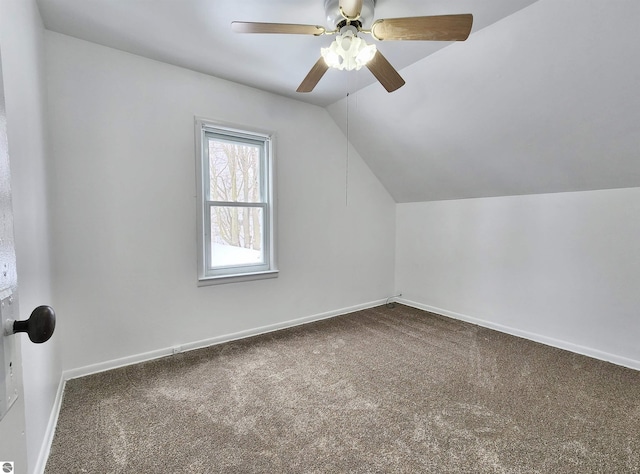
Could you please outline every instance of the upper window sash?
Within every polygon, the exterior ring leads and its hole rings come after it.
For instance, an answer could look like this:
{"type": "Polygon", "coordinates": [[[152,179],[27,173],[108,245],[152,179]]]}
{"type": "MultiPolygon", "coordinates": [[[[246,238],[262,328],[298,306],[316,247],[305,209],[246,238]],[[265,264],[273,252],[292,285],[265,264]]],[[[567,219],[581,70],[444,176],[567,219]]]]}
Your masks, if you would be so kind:
{"type": "Polygon", "coordinates": [[[203,171],[202,175],[205,200],[212,202],[240,202],[244,203],[259,202],[268,203],[269,199],[269,167],[270,137],[250,138],[243,134],[234,140],[235,136],[224,133],[213,132],[203,128],[203,171]],[[258,175],[259,179],[258,185],[259,191],[259,195],[257,200],[244,200],[228,201],[217,199],[212,199],[211,195],[210,176],[210,145],[209,147],[210,140],[234,145],[241,143],[255,147],[259,150],[258,161],[259,171],[258,175]]]}

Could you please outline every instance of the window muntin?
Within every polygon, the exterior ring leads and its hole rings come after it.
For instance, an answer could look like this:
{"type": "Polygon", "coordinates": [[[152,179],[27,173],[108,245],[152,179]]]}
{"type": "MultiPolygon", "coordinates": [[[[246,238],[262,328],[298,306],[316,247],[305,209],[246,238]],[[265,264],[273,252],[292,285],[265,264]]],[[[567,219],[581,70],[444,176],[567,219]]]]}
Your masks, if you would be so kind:
{"type": "Polygon", "coordinates": [[[272,162],[272,137],[267,134],[239,130],[217,125],[203,120],[196,120],[196,129],[199,133],[199,225],[200,232],[199,253],[199,281],[214,283],[223,278],[252,276],[256,278],[276,276],[273,239],[273,215],[272,162]]]}

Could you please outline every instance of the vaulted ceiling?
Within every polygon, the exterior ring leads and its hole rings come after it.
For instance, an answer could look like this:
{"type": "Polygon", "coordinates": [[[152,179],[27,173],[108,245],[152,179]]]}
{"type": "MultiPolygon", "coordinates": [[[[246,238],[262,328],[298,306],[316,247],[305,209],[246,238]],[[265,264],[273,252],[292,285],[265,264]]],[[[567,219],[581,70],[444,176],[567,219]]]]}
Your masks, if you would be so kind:
{"type": "Polygon", "coordinates": [[[356,72],[330,70],[311,94],[296,94],[296,88],[332,38],[294,35],[239,35],[230,31],[230,22],[236,20],[326,25],[323,0],[38,0],[45,27],[54,31],[326,107],[350,141],[397,202],[420,201],[640,186],[640,56],[637,46],[640,42],[640,3],[635,0],[426,0],[376,0],[375,18],[472,13],[475,26],[466,42],[450,43],[394,41],[378,43],[378,47],[406,80],[405,86],[389,95],[366,69],[356,72]]]}
{"type": "MultiPolygon", "coordinates": [[[[50,30],[276,93],[318,105],[325,106],[345,96],[348,87],[352,89],[373,83],[375,79],[368,70],[353,72],[330,70],[311,94],[295,93],[299,84],[320,56],[320,48],[330,44],[334,36],[276,35],[244,35],[231,32],[231,22],[235,20],[319,25],[331,30],[336,26],[327,24],[324,0],[107,0],[38,0],[45,27],[50,30]]],[[[425,15],[474,13],[473,33],[536,1],[534,0],[376,0],[375,5],[375,19],[425,15]]],[[[445,42],[388,41],[377,45],[395,68],[401,69],[449,44],[445,42]]]]}
{"type": "MultiPolygon", "coordinates": [[[[452,45],[402,70],[407,85],[392,94],[368,86],[349,100],[349,139],[398,202],[403,202],[576,191],[640,186],[640,27],[640,3],[634,0],[609,2],[598,0],[541,0],[507,18],[476,33],[465,42],[452,45]]],[[[343,100],[329,107],[331,114],[346,132],[347,103],[343,100]]]]}

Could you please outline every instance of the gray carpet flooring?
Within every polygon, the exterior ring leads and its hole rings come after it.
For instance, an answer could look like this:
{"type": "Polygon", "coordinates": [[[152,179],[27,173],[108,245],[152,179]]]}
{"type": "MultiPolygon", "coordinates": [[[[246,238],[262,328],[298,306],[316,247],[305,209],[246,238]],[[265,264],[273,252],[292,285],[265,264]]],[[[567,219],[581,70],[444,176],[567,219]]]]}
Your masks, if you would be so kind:
{"type": "Polygon", "coordinates": [[[640,372],[628,369],[397,304],[393,309],[383,306],[248,339],[215,346],[68,381],[47,467],[46,474],[93,473],[610,473],[640,473],[640,372]]]}

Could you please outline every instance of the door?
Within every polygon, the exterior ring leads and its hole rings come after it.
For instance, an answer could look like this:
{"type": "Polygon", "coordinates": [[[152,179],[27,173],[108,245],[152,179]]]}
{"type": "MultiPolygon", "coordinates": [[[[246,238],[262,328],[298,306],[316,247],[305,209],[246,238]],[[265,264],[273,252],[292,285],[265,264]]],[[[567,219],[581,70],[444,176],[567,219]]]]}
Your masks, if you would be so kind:
{"type": "MultiPolygon", "coordinates": [[[[18,336],[3,336],[3,330],[0,326],[0,389],[4,391],[0,396],[0,405],[4,405],[4,409],[0,406],[0,443],[0,473],[27,473],[27,465],[24,400],[22,384],[22,364],[19,345],[20,341],[18,336]]],[[[4,322],[7,316],[16,320],[19,313],[17,293],[18,289],[14,240],[10,173],[7,136],[1,49],[0,52],[0,298],[0,314],[4,322]]]]}

